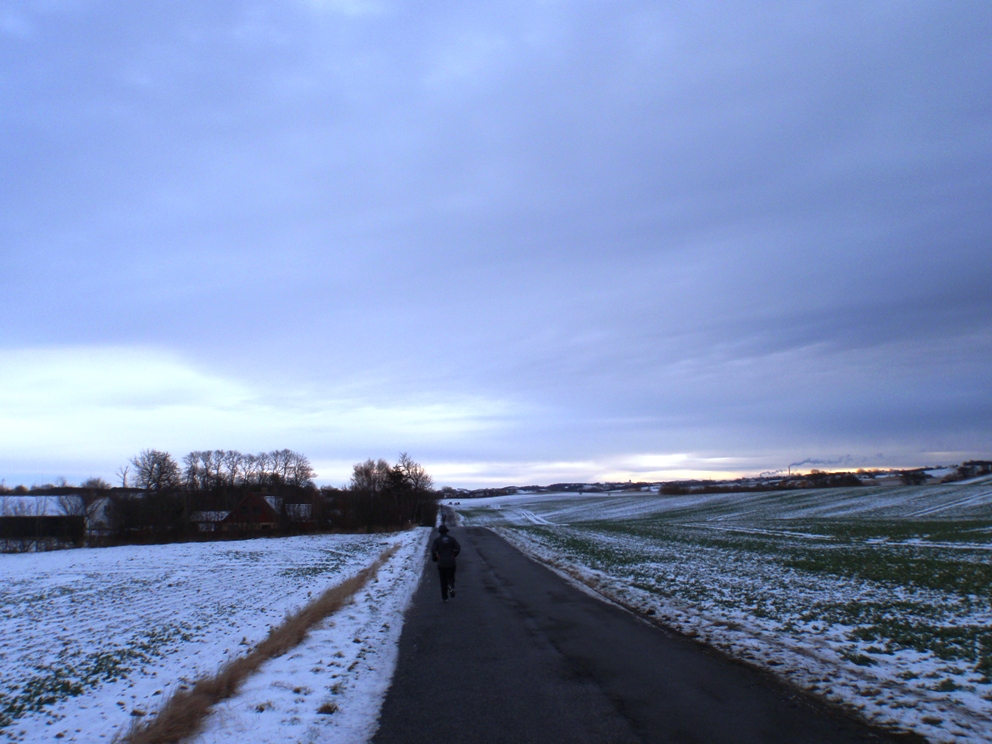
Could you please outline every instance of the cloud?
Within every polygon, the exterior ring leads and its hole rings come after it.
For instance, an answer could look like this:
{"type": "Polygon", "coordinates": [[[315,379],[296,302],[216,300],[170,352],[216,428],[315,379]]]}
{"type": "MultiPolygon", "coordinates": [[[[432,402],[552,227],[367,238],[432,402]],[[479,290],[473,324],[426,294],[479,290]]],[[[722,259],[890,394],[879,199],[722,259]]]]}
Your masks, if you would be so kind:
{"type": "Polygon", "coordinates": [[[991,77],[988,8],[849,3],[844,12],[784,3],[734,9],[595,1],[581,4],[509,2],[496,11],[477,4],[275,3],[248,9],[229,3],[73,7],[71,14],[32,15],[33,42],[5,46],[4,116],[0,122],[0,233],[4,234],[0,349],[30,373],[1,372],[20,392],[2,410],[53,452],[119,451],[190,440],[182,420],[195,421],[203,446],[294,446],[330,463],[403,449],[439,463],[492,463],[493,473],[528,475],[530,462],[553,478],[679,471],[674,453],[696,453],[684,470],[776,468],[812,453],[976,452],[988,445],[992,318],[989,203],[992,199],[991,77]],[[38,357],[42,349],[76,349],[64,378],[56,356],[38,357]],[[620,461],[658,452],[658,462],[620,461]]]}
{"type": "Polygon", "coordinates": [[[22,15],[11,12],[0,13],[0,33],[17,39],[29,39],[33,34],[33,29],[32,25],[27,18],[22,15]]]}
{"type": "Polygon", "coordinates": [[[504,427],[514,412],[502,402],[450,397],[439,401],[396,400],[369,390],[281,390],[210,372],[176,354],[152,348],[102,347],[70,347],[5,351],[0,369],[0,446],[10,468],[15,461],[51,458],[54,452],[67,459],[119,457],[122,462],[143,446],[170,450],[179,455],[190,450],[208,448],[258,450],[289,446],[321,459],[329,452],[351,452],[360,457],[384,443],[394,450],[410,442],[424,446],[440,440],[481,435],[504,427]]]}
{"type": "Polygon", "coordinates": [[[650,482],[672,480],[733,478],[746,469],[754,468],[755,463],[742,458],[724,457],[709,457],[688,453],[648,454],[611,457],[577,461],[533,461],[523,460],[499,462],[489,461],[471,462],[435,461],[427,460],[426,465],[439,484],[455,484],[472,487],[493,487],[503,485],[543,485],[566,482],[650,482]]]}
{"type": "Polygon", "coordinates": [[[388,10],[391,5],[383,0],[308,0],[308,4],[313,8],[319,11],[333,13],[353,17],[369,15],[380,15],[388,10]]]}

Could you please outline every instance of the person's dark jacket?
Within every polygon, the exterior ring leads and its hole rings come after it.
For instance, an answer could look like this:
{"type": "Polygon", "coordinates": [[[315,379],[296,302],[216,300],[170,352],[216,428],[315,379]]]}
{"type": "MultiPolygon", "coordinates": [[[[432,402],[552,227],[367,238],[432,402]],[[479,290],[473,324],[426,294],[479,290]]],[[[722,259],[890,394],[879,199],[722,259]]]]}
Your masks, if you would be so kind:
{"type": "Polygon", "coordinates": [[[437,563],[440,568],[453,568],[456,564],[455,558],[460,552],[460,546],[456,539],[449,534],[443,533],[433,541],[431,553],[433,560],[437,563]]]}

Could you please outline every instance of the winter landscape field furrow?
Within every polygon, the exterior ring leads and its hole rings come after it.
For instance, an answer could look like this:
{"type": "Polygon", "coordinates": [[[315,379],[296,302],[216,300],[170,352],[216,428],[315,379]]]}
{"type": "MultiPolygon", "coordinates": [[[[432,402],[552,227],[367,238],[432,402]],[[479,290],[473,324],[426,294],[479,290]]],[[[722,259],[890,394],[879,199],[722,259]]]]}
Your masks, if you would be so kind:
{"type": "Polygon", "coordinates": [[[992,568],[992,483],[988,478],[942,485],[666,496],[651,492],[589,495],[557,494],[503,496],[456,505],[463,524],[492,527],[528,552],[604,594],[740,658],[765,667],[830,700],[856,709],[876,722],[914,730],[934,741],[989,741],[992,737],[992,568]]]}
{"type": "MultiPolygon", "coordinates": [[[[405,585],[412,556],[423,554],[423,529],[395,535],[326,535],[272,539],[70,550],[35,554],[0,555],[0,670],[0,741],[32,741],[57,737],[64,741],[107,741],[133,718],[153,713],[177,686],[189,684],[199,676],[216,672],[220,664],[259,642],[289,612],[307,603],[310,598],[367,566],[391,544],[401,543],[401,550],[389,563],[404,566],[404,571],[382,570],[377,585],[394,589],[400,608],[413,589],[405,585]]],[[[373,654],[388,634],[366,629],[369,611],[359,598],[340,630],[322,628],[324,643],[341,647],[328,652],[323,664],[341,691],[349,688],[347,668],[338,669],[342,659],[373,654]],[[371,647],[356,642],[359,633],[370,638],[371,647]]],[[[368,701],[352,706],[366,710],[346,725],[360,728],[367,725],[368,701]]]]}

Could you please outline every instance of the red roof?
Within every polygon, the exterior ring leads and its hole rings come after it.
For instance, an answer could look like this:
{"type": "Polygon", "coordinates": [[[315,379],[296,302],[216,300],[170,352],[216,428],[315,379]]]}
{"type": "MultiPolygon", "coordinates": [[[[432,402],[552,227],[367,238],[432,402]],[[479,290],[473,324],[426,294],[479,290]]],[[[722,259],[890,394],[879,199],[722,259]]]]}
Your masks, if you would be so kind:
{"type": "Polygon", "coordinates": [[[279,522],[279,515],[276,511],[261,494],[250,494],[241,501],[231,512],[224,521],[228,523],[243,524],[274,523],[279,522]]]}

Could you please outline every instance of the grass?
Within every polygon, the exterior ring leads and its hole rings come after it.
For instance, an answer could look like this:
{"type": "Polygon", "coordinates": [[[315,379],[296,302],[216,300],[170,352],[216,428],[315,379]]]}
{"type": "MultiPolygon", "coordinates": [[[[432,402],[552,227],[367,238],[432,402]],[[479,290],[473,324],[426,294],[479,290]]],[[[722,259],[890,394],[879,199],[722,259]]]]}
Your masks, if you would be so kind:
{"type": "Polygon", "coordinates": [[[813,573],[825,573],[848,578],[888,583],[902,586],[928,588],[965,597],[987,593],[992,584],[992,565],[969,561],[965,557],[949,555],[926,549],[897,549],[880,547],[861,547],[824,551],[788,551],[782,561],[785,566],[813,573]]]}
{"type": "MultiPolygon", "coordinates": [[[[223,648],[234,646],[245,636],[255,642],[283,620],[285,608],[309,601],[308,588],[315,594],[340,579],[341,571],[368,565],[383,549],[381,539],[362,536],[322,536],[227,543],[199,543],[43,553],[30,556],[6,556],[0,563],[0,717],[0,741],[21,739],[21,731],[48,732],[48,726],[70,727],[72,720],[91,720],[97,707],[111,706],[159,674],[193,678],[204,671],[215,671],[223,648]]],[[[111,707],[111,716],[121,712],[111,707]]]]}
{"type": "MultiPolygon", "coordinates": [[[[558,499],[538,498],[526,503],[505,501],[499,510],[469,505],[459,510],[467,524],[486,524],[510,529],[562,557],[566,562],[598,571],[620,584],[650,595],[671,599],[732,621],[752,621],[802,641],[812,632],[821,640],[835,638],[839,654],[857,666],[875,666],[879,658],[907,650],[940,662],[965,662],[962,676],[977,684],[992,684],[992,560],[992,483],[923,487],[842,489],[694,497],[638,496],[558,499]],[[552,524],[532,524],[531,513],[552,524]]],[[[960,679],[954,691],[945,683],[939,691],[952,692],[963,687],[960,679]]]]}
{"type": "Polygon", "coordinates": [[[348,558],[352,557],[353,553],[340,549],[336,550],[322,550],[322,558],[311,563],[288,568],[281,571],[280,575],[291,579],[306,580],[323,576],[338,571],[348,558]]]}
{"type": "Polygon", "coordinates": [[[273,628],[265,639],[245,655],[234,659],[225,664],[216,675],[199,679],[190,689],[176,691],[165,703],[157,714],[148,720],[135,720],[130,730],[116,740],[129,744],[156,744],[177,743],[196,735],[200,730],[213,705],[236,694],[242,683],[267,660],[283,654],[301,643],[313,626],[346,604],[352,596],[374,578],[379,569],[397,550],[399,546],[393,546],[382,553],[374,563],[351,578],[327,590],[318,598],[287,618],[280,626],[273,628]]]}
{"type": "Polygon", "coordinates": [[[34,712],[65,699],[77,696],[105,682],[113,682],[126,676],[135,666],[152,661],[163,653],[164,649],[174,643],[191,640],[192,636],[181,628],[169,626],[133,639],[128,645],[118,646],[83,655],[72,655],[60,658],[55,662],[35,667],[36,674],[0,693],[0,728],[8,725],[26,713],[34,712]]]}

